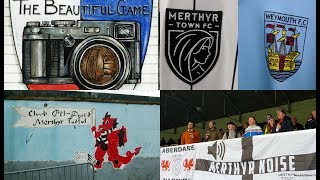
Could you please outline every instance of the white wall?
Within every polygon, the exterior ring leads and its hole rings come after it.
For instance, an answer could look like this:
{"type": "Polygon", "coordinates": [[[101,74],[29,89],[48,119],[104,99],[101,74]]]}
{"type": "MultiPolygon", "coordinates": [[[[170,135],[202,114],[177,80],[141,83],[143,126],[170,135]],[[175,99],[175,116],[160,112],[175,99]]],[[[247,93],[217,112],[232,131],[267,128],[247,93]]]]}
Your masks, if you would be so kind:
{"type": "MultiPolygon", "coordinates": [[[[151,30],[150,34],[149,45],[147,51],[145,60],[143,65],[142,72],[141,83],[136,85],[132,84],[124,84],[119,90],[141,90],[145,91],[158,90],[158,0],[153,0],[153,9],[151,30]]],[[[15,49],[14,44],[12,33],[11,20],[10,15],[9,0],[4,0],[4,90],[27,90],[26,86],[22,81],[22,74],[15,49]]]]}

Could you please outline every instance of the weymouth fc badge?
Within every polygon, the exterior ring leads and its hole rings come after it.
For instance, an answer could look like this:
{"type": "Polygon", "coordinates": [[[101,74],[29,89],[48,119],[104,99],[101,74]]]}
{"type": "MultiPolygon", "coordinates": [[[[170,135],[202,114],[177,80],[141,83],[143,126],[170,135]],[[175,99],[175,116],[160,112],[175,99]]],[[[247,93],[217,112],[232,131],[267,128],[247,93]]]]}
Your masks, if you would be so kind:
{"type": "Polygon", "coordinates": [[[166,9],[166,42],[165,49],[167,62],[172,71],[183,81],[191,85],[195,84],[203,79],[212,69],[216,63],[219,57],[221,33],[222,17],[222,11],[208,11],[190,10],[170,9],[166,9]]]}
{"type": "Polygon", "coordinates": [[[265,47],[266,59],[269,71],[272,77],[279,82],[283,82],[297,72],[300,67],[302,63],[304,46],[308,21],[308,19],[303,17],[295,16],[273,12],[265,12],[265,47]]]}

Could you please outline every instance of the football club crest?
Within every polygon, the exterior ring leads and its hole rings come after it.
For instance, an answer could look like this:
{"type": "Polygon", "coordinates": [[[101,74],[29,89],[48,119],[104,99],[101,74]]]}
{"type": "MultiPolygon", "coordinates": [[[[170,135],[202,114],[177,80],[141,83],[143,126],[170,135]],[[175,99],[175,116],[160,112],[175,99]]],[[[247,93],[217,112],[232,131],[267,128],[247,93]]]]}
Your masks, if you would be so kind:
{"type": "Polygon", "coordinates": [[[305,41],[308,22],[308,18],[296,16],[274,12],[270,12],[266,11],[264,15],[265,21],[264,25],[265,27],[265,48],[266,60],[269,71],[271,76],[276,80],[280,82],[284,81],[296,73],[299,69],[302,63],[303,59],[303,54],[305,41]]]}
{"type": "Polygon", "coordinates": [[[172,162],[172,171],[176,177],[177,176],[180,174],[180,173],[182,169],[182,160],[180,156],[176,156],[176,158],[175,156],[172,162]]]}
{"type": "Polygon", "coordinates": [[[118,89],[124,84],[136,84],[141,82],[141,71],[146,53],[150,33],[152,12],[152,0],[111,0],[105,1],[93,0],[10,0],[10,5],[13,33],[18,58],[22,69],[23,81],[30,90],[64,90],[93,89],[97,90],[106,89],[118,89]]]}
{"type": "Polygon", "coordinates": [[[222,11],[208,11],[192,10],[170,9],[166,9],[166,37],[165,51],[167,62],[170,68],[174,73],[178,77],[187,84],[193,85],[202,80],[213,68],[219,57],[222,20],[222,11]]]}

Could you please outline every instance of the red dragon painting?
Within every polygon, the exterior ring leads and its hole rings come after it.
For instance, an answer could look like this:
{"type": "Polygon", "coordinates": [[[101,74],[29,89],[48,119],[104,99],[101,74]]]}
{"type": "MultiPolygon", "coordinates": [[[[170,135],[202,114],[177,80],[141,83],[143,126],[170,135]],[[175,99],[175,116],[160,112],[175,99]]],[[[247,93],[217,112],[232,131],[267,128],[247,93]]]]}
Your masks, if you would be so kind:
{"type": "Polygon", "coordinates": [[[112,163],[114,168],[118,169],[122,169],[126,164],[130,163],[133,157],[139,154],[142,147],[138,147],[133,151],[127,151],[125,156],[120,155],[119,152],[118,147],[124,146],[127,141],[127,129],[123,126],[117,129],[117,118],[112,118],[107,112],[102,120],[102,124],[97,127],[93,126],[91,129],[93,133],[94,137],[96,141],[95,147],[96,147],[95,155],[96,163],[94,166],[95,170],[101,169],[103,165],[105,155],[108,156],[107,160],[112,163]]]}

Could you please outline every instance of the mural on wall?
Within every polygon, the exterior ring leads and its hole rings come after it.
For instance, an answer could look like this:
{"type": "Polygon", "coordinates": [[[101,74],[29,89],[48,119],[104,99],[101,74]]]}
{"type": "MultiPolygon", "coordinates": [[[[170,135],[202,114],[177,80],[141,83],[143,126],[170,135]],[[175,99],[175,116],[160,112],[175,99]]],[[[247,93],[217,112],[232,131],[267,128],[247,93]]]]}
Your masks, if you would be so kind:
{"type": "MultiPolygon", "coordinates": [[[[95,170],[101,169],[105,160],[104,158],[107,154],[107,160],[112,163],[113,167],[117,169],[121,169],[130,162],[134,156],[138,155],[142,147],[137,147],[132,151],[127,151],[124,156],[119,153],[118,147],[124,146],[128,140],[126,127],[124,126],[117,128],[118,123],[116,118],[111,117],[107,112],[102,120],[102,124],[95,126],[95,109],[65,108],[42,108],[20,107],[12,107],[21,117],[14,125],[13,127],[36,128],[45,128],[61,126],[76,125],[81,125],[92,126],[91,130],[95,139],[95,145],[96,149],[94,155],[96,161],[94,165],[95,170]]],[[[87,162],[94,163],[93,157],[84,150],[78,150],[74,156],[76,163],[85,163],[87,162]]]]}
{"type": "Polygon", "coordinates": [[[19,1],[11,0],[10,5],[12,22],[18,21],[20,23],[12,23],[14,42],[20,65],[22,68],[23,81],[27,86],[29,90],[65,90],[94,89],[98,90],[105,89],[117,89],[121,88],[123,84],[136,84],[141,82],[141,71],[144,61],[147,49],[151,26],[152,6],[152,0],[110,0],[106,1],[92,0],[21,0],[19,1]]]}
{"type": "Polygon", "coordinates": [[[96,148],[95,155],[96,163],[94,166],[95,170],[101,169],[104,161],[104,157],[107,153],[108,157],[107,160],[112,163],[114,168],[121,169],[127,164],[131,162],[131,160],[134,156],[139,154],[141,147],[137,147],[134,151],[127,151],[125,156],[119,155],[118,147],[124,146],[127,141],[128,141],[127,136],[127,129],[123,126],[117,129],[117,118],[113,118],[107,112],[102,120],[102,124],[97,127],[93,126],[91,129],[94,135],[96,142],[95,146],[96,148]]]}
{"type": "Polygon", "coordinates": [[[4,100],[4,160],[5,172],[10,172],[49,167],[74,164],[81,166],[88,163],[92,164],[91,170],[97,172],[94,173],[97,180],[107,179],[127,179],[130,177],[137,179],[156,179],[159,175],[159,145],[158,140],[160,137],[160,109],[159,105],[147,104],[133,104],[97,102],[63,101],[14,100],[4,100]]]}

